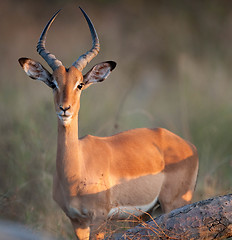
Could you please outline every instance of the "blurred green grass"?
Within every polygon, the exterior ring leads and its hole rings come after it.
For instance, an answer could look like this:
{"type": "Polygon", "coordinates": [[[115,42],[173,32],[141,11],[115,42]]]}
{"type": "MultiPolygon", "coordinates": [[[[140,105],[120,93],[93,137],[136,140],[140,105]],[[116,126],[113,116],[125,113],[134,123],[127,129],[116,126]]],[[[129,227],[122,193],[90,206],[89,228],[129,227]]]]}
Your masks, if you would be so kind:
{"type": "Polygon", "coordinates": [[[21,222],[39,230],[46,230],[56,237],[61,236],[66,239],[72,239],[72,230],[65,216],[52,200],[52,174],[55,168],[55,163],[57,127],[51,90],[41,83],[31,80],[25,75],[17,62],[18,58],[25,56],[37,59],[47,67],[35,49],[40,32],[52,14],[62,6],[62,12],[52,27],[48,37],[47,46],[66,66],[71,65],[76,58],[90,47],[91,41],[87,27],[76,5],[81,5],[93,20],[101,41],[101,51],[98,57],[88,66],[87,70],[96,63],[107,60],[115,60],[118,64],[117,68],[104,83],[93,86],[84,92],[81,99],[80,125],[80,136],[90,134],[103,136],[110,135],[123,130],[139,127],[164,127],[189,140],[197,146],[200,159],[200,170],[194,200],[200,200],[216,195],[229,193],[232,189],[232,134],[231,130],[232,116],[232,72],[231,68],[232,52],[231,48],[232,34],[232,1],[145,1],[120,0],[102,1],[55,1],[47,2],[15,1],[11,0],[0,3],[2,11],[0,25],[1,32],[0,43],[1,62],[0,67],[0,109],[1,113],[0,124],[0,217],[21,222]]]}

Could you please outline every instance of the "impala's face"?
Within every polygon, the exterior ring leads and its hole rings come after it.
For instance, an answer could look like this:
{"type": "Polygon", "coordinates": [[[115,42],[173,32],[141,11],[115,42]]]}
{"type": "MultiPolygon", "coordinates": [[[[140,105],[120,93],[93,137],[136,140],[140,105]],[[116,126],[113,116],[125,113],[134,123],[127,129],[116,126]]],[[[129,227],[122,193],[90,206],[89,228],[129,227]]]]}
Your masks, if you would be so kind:
{"type": "Polygon", "coordinates": [[[83,76],[81,72],[86,66],[98,53],[100,49],[99,39],[92,23],[87,14],[80,8],[88,24],[92,38],[92,48],[76,60],[69,69],[66,70],[61,61],[60,61],[52,54],[47,50],[45,48],[46,37],[48,30],[58,14],[60,10],[51,18],[45,27],[39,39],[37,46],[37,51],[44,59],[52,69],[54,72],[52,74],[38,62],[24,57],[19,59],[20,64],[28,76],[35,80],[38,80],[43,82],[53,89],[54,95],[54,100],[56,112],[59,121],[65,126],[69,125],[73,119],[77,116],[80,106],[80,96],[82,88],[85,89],[92,84],[95,83],[104,81],[115,67],[116,63],[112,61],[103,62],[95,65],[92,69],[83,76]]]}
{"type": "Polygon", "coordinates": [[[115,62],[111,61],[104,62],[97,64],[89,71],[83,76],[81,72],[77,68],[73,66],[66,70],[66,68],[62,65],[55,69],[52,75],[49,71],[48,71],[38,62],[28,58],[20,58],[19,61],[20,64],[28,76],[35,80],[38,80],[43,82],[51,88],[53,89],[54,97],[55,108],[58,119],[63,126],[68,126],[71,122],[77,115],[80,107],[80,95],[82,90],[87,88],[92,84],[104,81],[109,75],[111,71],[115,68],[116,64],[115,62]]]}
{"type": "Polygon", "coordinates": [[[56,113],[58,117],[58,120],[65,126],[66,126],[70,123],[73,118],[77,116],[80,106],[80,97],[81,91],[84,85],[82,73],[79,71],[74,67],[72,66],[67,70],[62,66],[60,67],[54,71],[53,76],[53,86],[54,101],[56,113]]]}

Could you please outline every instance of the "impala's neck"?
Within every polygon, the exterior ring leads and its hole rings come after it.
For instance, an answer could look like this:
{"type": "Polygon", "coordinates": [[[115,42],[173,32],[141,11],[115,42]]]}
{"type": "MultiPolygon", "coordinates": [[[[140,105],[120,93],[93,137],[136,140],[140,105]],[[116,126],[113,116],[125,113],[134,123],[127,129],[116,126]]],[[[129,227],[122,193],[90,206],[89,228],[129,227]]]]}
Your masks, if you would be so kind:
{"type": "Polygon", "coordinates": [[[78,117],[74,117],[67,126],[64,126],[58,118],[58,148],[60,143],[61,145],[61,147],[64,148],[68,147],[73,144],[77,144],[78,142],[78,117]]]}
{"type": "Polygon", "coordinates": [[[57,173],[58,175],[64,184],[68,184],[71,188],[71,185],[75,185],[75,183],[77,183],[79,177],[80,167],[79,154],[78,125],[78,118],[76,117],[71,120],[72,121],[68,124],[70,125],[64,126],[58,119],[58,131],[57,154],[56,163],[57,173]]]}

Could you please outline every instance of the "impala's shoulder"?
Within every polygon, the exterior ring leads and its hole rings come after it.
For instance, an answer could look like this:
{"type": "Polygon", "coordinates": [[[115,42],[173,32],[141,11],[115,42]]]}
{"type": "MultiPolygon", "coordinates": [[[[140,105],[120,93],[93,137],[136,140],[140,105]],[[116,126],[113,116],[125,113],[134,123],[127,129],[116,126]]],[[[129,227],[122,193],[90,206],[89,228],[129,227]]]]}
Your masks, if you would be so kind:
{"type": "Polygon", "coordinates": [[[81,144],[85,144],[92,143],[94,142],[95,144],[99,142],[99,143],[103,141],[101,140],[103,140],[107,137],[100,137],[91,135],[88,135],[81,137],[79,140],[81,144]]]}
{"type": "Polygon", "coordinates": [[[155,135],[155,136],[160,138],[164,137],[168,135],[175,135],[175,134],[164,128],[158,127],[156,128],[148,129],[150,133],[150,134],[155,135]]]}
{"type": "Polygon", "coordinates": [[[80,138],[79,137],[79,141],[84,142],[82,141],[87,141],[93,139],[97,138],[96,137],[91,135],[86,135],[84,136],[80,138]]]}
{"type": "Polygon", "coordinates": [[[157,134],[163,135],[161,134],[166,135],[174,135],[178,136],[176,134],[165,128],[160,127],[159,128],[155,128],[151,129],[153,131],[157,134]]]}

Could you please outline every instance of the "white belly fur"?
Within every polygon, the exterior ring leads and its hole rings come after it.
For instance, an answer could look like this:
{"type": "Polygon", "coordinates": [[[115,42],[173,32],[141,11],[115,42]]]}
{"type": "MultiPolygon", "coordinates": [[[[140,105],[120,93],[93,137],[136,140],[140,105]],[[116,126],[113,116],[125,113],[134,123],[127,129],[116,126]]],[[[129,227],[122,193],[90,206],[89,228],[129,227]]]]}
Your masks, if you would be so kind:
{"type": "Polygon", "coordinates": [[[147,211],[151,209],[157,203],[158,199],[158,197],[157,197],[150,203],[145,205],[139,206],[121,206],[114,208],[111,209],[108,215],[108,218],[115,219],[126,219],[131,216],[140,216],[146,212],[147,211]]]}

